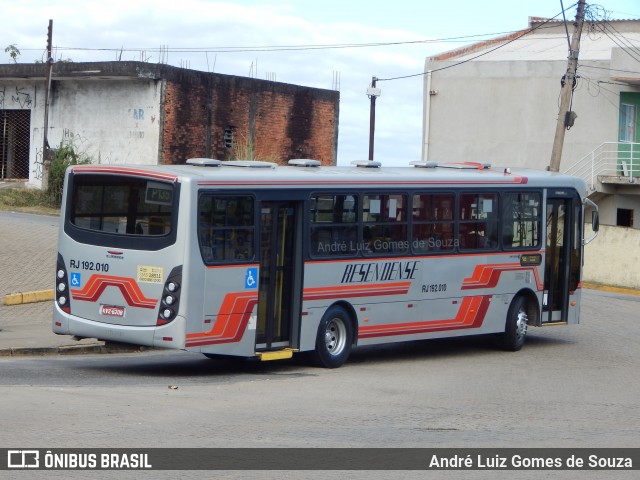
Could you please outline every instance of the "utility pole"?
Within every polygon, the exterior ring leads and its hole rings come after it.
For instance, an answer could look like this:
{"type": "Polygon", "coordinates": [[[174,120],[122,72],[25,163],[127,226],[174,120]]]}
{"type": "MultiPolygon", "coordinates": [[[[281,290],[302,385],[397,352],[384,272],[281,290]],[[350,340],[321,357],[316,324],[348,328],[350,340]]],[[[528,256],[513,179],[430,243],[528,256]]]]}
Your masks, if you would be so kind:
{"type": "Polygon", "coordinates": [[[585,0],[579,0],[574,28],[569,50],[567,71],[563,79],[561,94],[561,102],[559,110],[556,129],[550,162],[548,170],[558,173],[561,161],[565,131],[572,126],[576,116],[570,109],[573,91],[575,84],[581,33],[584,21],[585,0]]]}
{"type": "Polygon", "coordinates": [[[46,70],[45,75],[44,122],[43,129],[43,149],[42,153],[43,165],[43,188],[48,189],[48,181],[50,164],[51,160],[50,155],[50,150],[48,140],[48,123],[49,99],[51,84],[52,62],[53,64],[52,53],[52,19],[50,19],[48,24],[47,43],[47,56],[45,66],[46,70]]]}
{"type": "Polygon", "coordinates": [[[375,105],[376,99],[381,93],[380,89],[376,87],[377,77],[372,77],[372,82],[371,86],[367,90],[367,94],[369,97],[371,102],[370,111],[370,123],[369,146],[369,161],[373,161],[374,149],[374,142],[375,120],[375,105]]]}

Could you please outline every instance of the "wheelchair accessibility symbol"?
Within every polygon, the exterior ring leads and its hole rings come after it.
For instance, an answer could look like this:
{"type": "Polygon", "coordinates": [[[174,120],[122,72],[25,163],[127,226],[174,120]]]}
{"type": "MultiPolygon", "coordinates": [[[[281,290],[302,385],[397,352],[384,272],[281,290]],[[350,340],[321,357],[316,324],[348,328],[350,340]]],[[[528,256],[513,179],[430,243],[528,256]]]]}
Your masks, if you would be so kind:
{"type": "Polygon", "coordinates": [[[248,268],[245,275],[245,289],[252,289],[257,288],[257,282],[258,268],[254,267],[250,268],[248,268]]]}
{"type": "Polygon", "coordinates": [[[78,272],[71,272],[70,281],[70,285],[73,287],[80,287],[81,283],[81,274],[78,272]]]}

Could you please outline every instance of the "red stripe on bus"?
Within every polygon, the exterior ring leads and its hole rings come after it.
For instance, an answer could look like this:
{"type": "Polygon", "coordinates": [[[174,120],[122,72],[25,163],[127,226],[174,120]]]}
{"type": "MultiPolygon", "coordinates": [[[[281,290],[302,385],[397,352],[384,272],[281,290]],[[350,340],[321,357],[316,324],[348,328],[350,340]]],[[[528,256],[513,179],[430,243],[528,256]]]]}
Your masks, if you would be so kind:
{"type": "Polygon", "coordinates": [[[185,346],[190,347],[235,342],[239,341],[243,336],[249,321],[252,312],[255,306],[258,302],[258,297],[257,292],[244,292],[240,293],[233,293],[225,295],[212,328],[209,331],[186,334],[186,339],[185,346]]]}
{"type": "MultiPolygon", "coordinates": [[[[479,251],[476,253],[469,251],[461,253],[437,253],[425,255],[404,255],[392,258],[396,261],[405,260],[419,260],[423,261],[432,260],[441,260],[445,258],[462,259],[470,257],[483,257],[510,256],[514,254],[522,255],[535,254],[540,254],[541,250],[533,250],[531,251],[498,252],[492,251],[479,251]]],[[[306,261],[305,265],[323,264],[330,263],[350,263],[365,259],[369,262],[382,261],[389,260],[389,257],[380,257],[374,256],[360,257],[354,256],[336,259],[329,257],[325,259],[317,259],[306,261]]],[[[228,267],[226,265],[222,267],[228,267]]]]}
{"type": "Polygon", "coordinates": [[[462,302],[455,317],[451,319],[432,320],[391,324],[387,324],[359,327],[358,335],[358,339],[390,336],[407,335],[440,331],[447,330],[453,330],[477,328],[481,326],[483,322],[489,307],[491,295],[486,296],[470,297],[465,297],[462,302]]]}
{"type": "Polygon", "coordinates": [[[205,180],[197,183],[198,186],[243,186],[247,187],[256,186],[311,186],[320,185],[324,186],[329,185],[381,185],[408,186],[433,185],[493,185],[516,184],[528,184],[528,177],[523,177],[516,176],[503,179],[489,180],[415,180],[411,181],[407,180],[380,180],[376,181],[368,180],[333,180],[320,182],[316,180],[256,180],[252,181],[242,180],[205,180]]]}
{"type": "Polygon", "coordinates": [[[317,287],[304,289],[304,301],[327,299],[348,298],[370,296],[377,296],[407,294],[412,282],[397,282],[399,283],[375,284],[353,285],[343,285],[328,287],[317,287]]]}
{"type": "Polygon", "coordinates": [[[533,271],[536,283],[537,290],[543,290],[544,286],[539,277],[538,269],[530,266],[521,266],[520,263],[507,263],[505,264],[491,264],[477,265],[474,270],[472,276],[464,279],[462,285],[462,290],[484,288],[494,288],[497,284],[503,271],[533,271]]]}
{"type": "Polygon", "coordinates": [[[145,297],[135,280],[131,278],[111,276],[99,274],[93,274],[85,285],[83,289],[70,290],[73,300],[94,302],[98,300],[106,288],[110,286],[118,288],[121,292],[123,297],[129,306],[152,309],[156,307],[157,300],[145,297]]]}
{"type": "Polygon", "coordinates": [[[117,174],[145,177],[166,180],[174,182],[179,178],[176,175],[163,173],[154,171],[128,167],[115,167],[111,165],[106,166],[86,165],[78,165],[72,167],[73,173],[94,173],[117,174]]]}

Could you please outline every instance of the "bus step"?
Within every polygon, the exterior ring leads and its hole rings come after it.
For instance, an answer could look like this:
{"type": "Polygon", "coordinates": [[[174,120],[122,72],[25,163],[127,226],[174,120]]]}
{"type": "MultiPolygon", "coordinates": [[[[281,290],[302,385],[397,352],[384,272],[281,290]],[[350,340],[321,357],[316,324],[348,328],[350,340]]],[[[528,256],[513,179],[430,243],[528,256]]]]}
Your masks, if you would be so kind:
{"type": "Polygon", "coordinates": [[[543,321],[542,326],[551,326],[562,325],[566,325],[569,323],[565,321],[553,321],[551,322],[544,322],[543,321]]]}
{"type": "Polygon", "coordinates": [[[298,350],[290,348],[285,348],[285,349],[273,351],[268,351],[256,352],[256,354],[260,359],[262,361],[270,361],[275,360],[288,359],[293,357],[293,353],[298,350]]]}

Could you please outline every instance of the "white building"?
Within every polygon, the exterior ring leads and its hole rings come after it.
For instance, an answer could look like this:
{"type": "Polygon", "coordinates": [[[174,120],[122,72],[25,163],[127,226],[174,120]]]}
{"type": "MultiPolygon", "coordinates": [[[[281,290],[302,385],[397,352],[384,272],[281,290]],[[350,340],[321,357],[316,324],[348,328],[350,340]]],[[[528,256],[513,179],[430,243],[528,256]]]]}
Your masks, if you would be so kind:
{"type": "MultiPolygon", "coordinates": [[[[570,36],[575,28],[571,22],[550,21],[540,18],[530,18],[529,27],[524,30],[441,54],[426,60],[424,87],[424,136],[423,159],[434,161],[478,161],[500,166],[522,166],[543,169],[549,166],[559,110],[561,81],[567,70],[570,36]]],[[[566,132],[560,170],[584,177],[592,190],[592,198],[599,204],[601,223],[606,226],[632,227],[633,231],[625,259],[621,259],[621,270],[631,260],[640,265],[640,20],[585,22],[581,37],[577,74],[571,108],[577,115],[574,125],[566,132]]],[[[596,278],[609,283],[640,287],[640,276],[636,268],[631,278],[596,278]]],[[[620,241],[619,235],[629,236],[626,228],[603,233],[614,243],[620,241]]]]}

